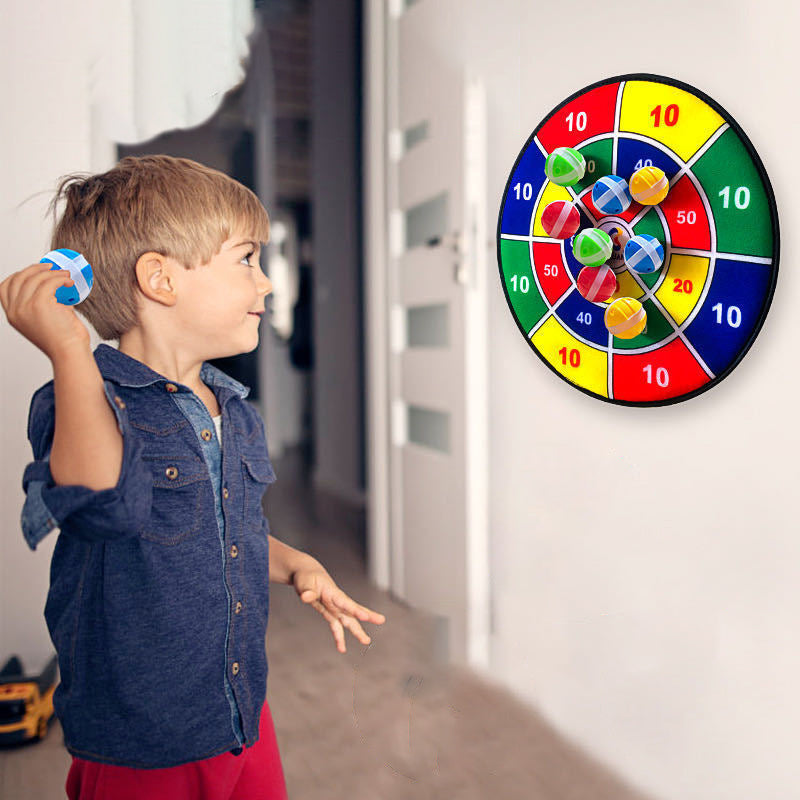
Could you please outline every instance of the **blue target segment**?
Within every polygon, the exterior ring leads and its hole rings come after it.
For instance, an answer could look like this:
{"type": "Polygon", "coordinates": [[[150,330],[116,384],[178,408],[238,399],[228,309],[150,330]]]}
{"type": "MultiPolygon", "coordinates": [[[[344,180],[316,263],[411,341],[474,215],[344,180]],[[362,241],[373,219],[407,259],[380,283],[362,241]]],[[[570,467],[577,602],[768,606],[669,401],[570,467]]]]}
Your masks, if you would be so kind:
{"type": "Polygon", "coordinates": [[[620,137],[618,141],[617,163],[616,174],[628,181],[634,172],[645,166],[652,166],[662,169],[669,181],[679,171],[680,167],[676,161],[659,149],[642,141],[620,137]]]}
{"type": "Polygon", "coordinates": [[[605,347],[608,345],[609,335],[604,323],[605,306],[598,306],[585,299],[574,287],[571,292],[555,310],[555,314],[566,327],[588,341],[605,347]]]}
{"type": "Polygon", "coordinates": [[[541,152],[535,142],[531,141],[521,157],[508,183],[508,188],[503,207],[501,226],[501,233],[528,236],[531,232],[531,223],[535,204],[545,179],[544,170],[545,157],[541,152]]]}
{"type": "Polygon", "coordinates": [[[724,259],[717,259],[713,276],[707,296],[694,320],[684,331],[688,339],[711,370],[718,375],[732,364],[736,358],[742,356],[746,347],[761,319],[772,281],[772,265],[724,259]]]}

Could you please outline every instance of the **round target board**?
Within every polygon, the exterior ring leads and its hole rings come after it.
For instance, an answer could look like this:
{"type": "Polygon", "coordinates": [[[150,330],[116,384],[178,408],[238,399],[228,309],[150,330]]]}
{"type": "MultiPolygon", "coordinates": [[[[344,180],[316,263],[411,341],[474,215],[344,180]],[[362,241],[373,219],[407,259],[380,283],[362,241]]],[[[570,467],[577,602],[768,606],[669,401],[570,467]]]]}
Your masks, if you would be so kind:
{"type": "Polygon", "coordinates": [[[500,274],[506,298],[517,325],[534,351],[557,374],[583,392],[617,404],[643,406],[663,405],[691,398],[721,381],[741,360],[763,325],[776,285],[779,250],[778,219],[773,192],[763,165],[745,133],[721,106],[694,87],[672,79],[646,73],[609,78],[579,91],[555,108],[536,128],[521,151],[507,181],[498,222],[497,245],[500,274]],[[582,217],[579,230],[596,227],[609,232],[616,245],[608,263],[617,275],[618,291],[606,302],[589,302],[577,290],[576,279],[583,265],[576,260],[570,241],[550,238],[541,224],[542,210],[556,199],[575,203],[582,217]],[[667,197],[657,205],[639,205],[635,200],[620,215],[603,215],[592,203],[592,187],[598,178],[612,174],[627,180],[644,165],[662,169],[670,183],[667,197]],[[630,339],[617,338],[606,329],[603,316],[608,304],[623,296],[641,301],[647,315],[646,330],[630,339]],[[656,237],[664,248],[664,265],[652,273],[635,272],[625,265],[619,244],[642,233],[656,237]],[[587,162],[584,177],[572,186],[556,185],[545,176],[545,157],[560,146],[578,150],[587,162]]]}

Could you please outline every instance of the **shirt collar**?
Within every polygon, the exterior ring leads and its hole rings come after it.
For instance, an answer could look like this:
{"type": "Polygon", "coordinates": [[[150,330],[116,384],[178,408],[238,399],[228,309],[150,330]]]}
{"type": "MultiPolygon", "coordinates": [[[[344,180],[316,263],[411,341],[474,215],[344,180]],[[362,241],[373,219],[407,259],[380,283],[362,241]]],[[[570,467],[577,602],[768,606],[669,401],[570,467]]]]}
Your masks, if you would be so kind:
{"type": "MultiPolygon", "coordinates": [[[[123,386],[141,388],[160,381],[169,380],[143,363],[107,344],[100,342],[93,353],[102,377],[123,386]]],[[[206,384],[226,387],[243,399],[249,395],[251,389],[232,378],[218,368],[207,362],[203,362],[200,371],[201,380],[206,384]]]]}

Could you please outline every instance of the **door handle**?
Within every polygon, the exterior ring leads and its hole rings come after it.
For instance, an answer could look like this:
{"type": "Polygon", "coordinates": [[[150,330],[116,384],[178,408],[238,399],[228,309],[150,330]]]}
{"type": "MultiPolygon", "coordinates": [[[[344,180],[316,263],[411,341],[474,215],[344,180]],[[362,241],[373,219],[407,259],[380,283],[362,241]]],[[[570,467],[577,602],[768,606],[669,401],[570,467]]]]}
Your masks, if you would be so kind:
{"type": "Polygon", "coordinates": [[[443,246],[453,251],[455,256],[454,271],[454,280],[459,283],[466,285],[467,280],[466,271],[464,267],[464,257],[462,246],[462,236],[461,231],[454,231],[449,233],[433,237],[427,240],[426,245],[432,248],[443,246]]]}

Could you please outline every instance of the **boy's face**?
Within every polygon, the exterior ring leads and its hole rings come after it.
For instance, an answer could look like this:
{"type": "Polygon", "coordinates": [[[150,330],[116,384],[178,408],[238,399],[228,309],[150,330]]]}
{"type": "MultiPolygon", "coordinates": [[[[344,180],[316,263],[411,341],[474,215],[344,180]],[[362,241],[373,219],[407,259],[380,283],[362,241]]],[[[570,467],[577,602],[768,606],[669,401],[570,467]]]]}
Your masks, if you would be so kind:
{"type": "Polygon", "coordinates": [[[179,269],[175,271],[177,295],[174,311],[178,312],[178,339],[189,350],[203,349],[203,358],[217,358],[251,351],[258,346],[260,316],[265,310],[265,297],[272,292],[272,284],[260,267],[260,246],[245,235],[234,235],[222,244],[221,249],[208,264],[189,270],[179,269]]]}

